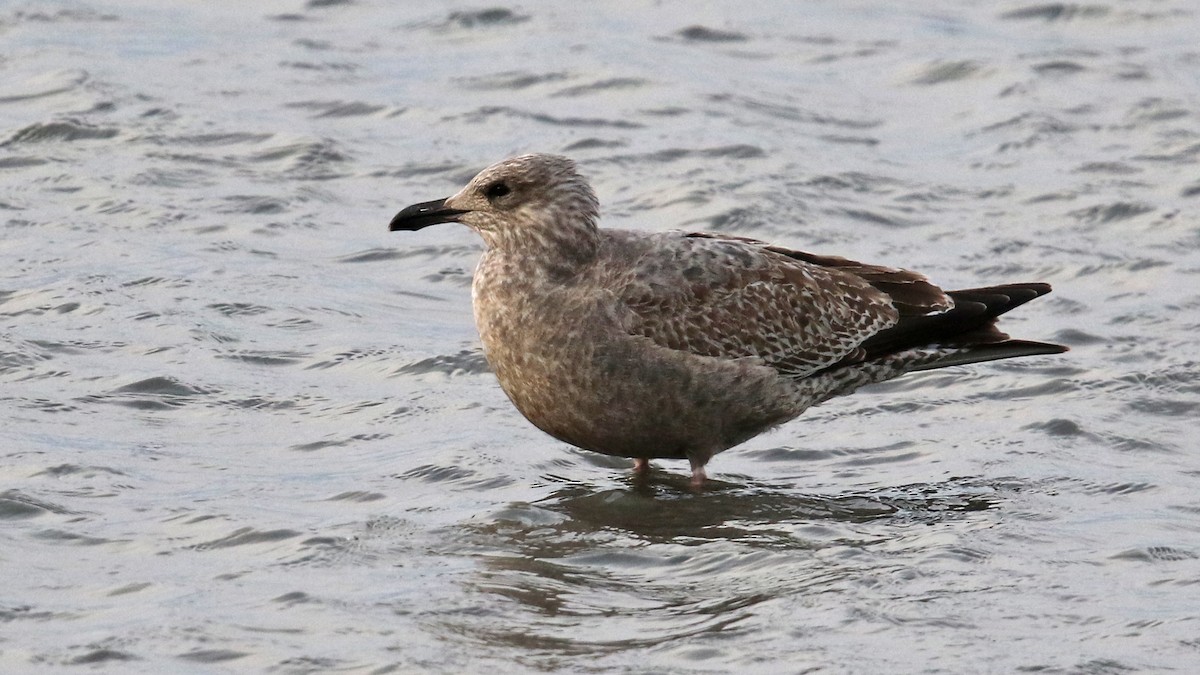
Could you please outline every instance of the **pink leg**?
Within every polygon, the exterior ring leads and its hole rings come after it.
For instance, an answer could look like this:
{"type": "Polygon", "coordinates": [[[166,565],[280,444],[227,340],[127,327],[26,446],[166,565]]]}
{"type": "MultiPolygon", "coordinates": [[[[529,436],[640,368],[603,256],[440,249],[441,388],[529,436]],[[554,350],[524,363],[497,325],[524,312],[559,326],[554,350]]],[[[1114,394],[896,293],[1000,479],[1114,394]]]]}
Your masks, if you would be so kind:
{"type": "Polygon", "coordinates": [[[649,472],[650,468],[649,460],[646,458],[634,458],[634,474],[638,476],[644,476],[649,472]]]}
{"type": "Polygon", "coordinates": [[[707,478],[705,470],[705,466],[714,453],[709,452],[707,453],[688,453],[688,457],[692,471],[691,485],[693,489],[698,489],[702,488],[707,478]]]}

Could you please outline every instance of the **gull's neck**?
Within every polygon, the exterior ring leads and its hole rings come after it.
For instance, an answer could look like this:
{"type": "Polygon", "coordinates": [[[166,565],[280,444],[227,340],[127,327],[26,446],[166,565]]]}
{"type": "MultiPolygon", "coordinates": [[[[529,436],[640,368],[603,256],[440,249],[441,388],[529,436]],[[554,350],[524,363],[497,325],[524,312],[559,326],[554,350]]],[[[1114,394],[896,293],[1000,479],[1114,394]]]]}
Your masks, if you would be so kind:
{"type": "Polygon", "coordinates": [[[507,265],[516,267],[530,273],[560,278],[573,276],[593,261],[599,251],[601,235],[593,214],[573,211],[569,214],[543,211],[515,227],[508,227],[501,231],[481,232],[490,255],[503,260],[507,265]]]}

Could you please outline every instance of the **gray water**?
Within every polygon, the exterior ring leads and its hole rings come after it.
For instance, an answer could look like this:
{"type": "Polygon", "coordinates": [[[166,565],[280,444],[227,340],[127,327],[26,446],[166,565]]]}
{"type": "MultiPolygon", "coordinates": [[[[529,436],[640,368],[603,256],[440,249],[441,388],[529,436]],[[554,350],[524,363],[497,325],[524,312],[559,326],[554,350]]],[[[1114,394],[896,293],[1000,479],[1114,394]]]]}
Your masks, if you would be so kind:
{"type": "Polygon", "coordinates": [[[452,4],[333,0],[193,3],[25,0],[0,7],[0,671],[239,672],[1038,672],[1071,673],[1196,672],[1200,664],[1200,219],[1200,6],[1188,0],[1083,3],[991,2],[621,3],[452,4]],[[920,374],[834,401],[713,460],[709,490],[689,492],[685,464],[659,461],[649,482],[634,482],[627,463],[575,450],[538,432],[508,404],[482,359],[470,314],[469,279],[482,245],[463,227],[388,234],[387,221],[403,205],[449,195],[483,165],[526,150],[571,154],[595,183],[607,225],[648,230],[694,228],[761,238],[806,250],[922,270],[949,288],[1044,279],[1056,288],[1005,323],[1016,336],[1069,343],[1071,353],[920,374]]]}

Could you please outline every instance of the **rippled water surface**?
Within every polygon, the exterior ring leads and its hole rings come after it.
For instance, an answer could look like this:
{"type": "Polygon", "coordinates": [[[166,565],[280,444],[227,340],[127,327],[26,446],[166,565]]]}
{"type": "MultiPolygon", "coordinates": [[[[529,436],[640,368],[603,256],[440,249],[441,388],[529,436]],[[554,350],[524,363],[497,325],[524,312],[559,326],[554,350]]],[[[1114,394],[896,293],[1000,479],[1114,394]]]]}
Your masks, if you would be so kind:
{"type": "Polygon", "coordinates": [[[622,3],[488,5],[336,0],[195,3],[22,1],[0,7],[0,670],[355,672],[573,671],[578,672],[1194,672],[1200,661],[1200,168],[1200,7],[1188,0],[1082,3],[992,2],[622,3]],[[450,194],[483,165],[524,150],[571,154],[596,185],[606,224],[649,230],[696,228],[752,236],[811,251],[920,269],[950,287],[1045,279],[1056,289],[1006,322],[1017,336],[1069,343],[1071,353],[914,375],[828,404],[713,460],[708,491],[688,491],[686,465],[660,461],[648,482],[633,481],[626,462],[579,452],[536,431],[505,400],[481,356],[470,312],[469,279],[482,245],[462,227],[390,235],[385,224],[401,206],[450,194]]]}

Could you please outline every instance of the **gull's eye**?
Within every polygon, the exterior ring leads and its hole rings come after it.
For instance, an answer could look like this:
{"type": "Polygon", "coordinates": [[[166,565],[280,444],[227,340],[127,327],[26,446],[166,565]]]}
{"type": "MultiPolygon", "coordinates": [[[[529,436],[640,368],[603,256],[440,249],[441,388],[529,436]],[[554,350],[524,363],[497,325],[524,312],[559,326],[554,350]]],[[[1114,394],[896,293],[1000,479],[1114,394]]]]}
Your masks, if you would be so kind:
{"type": "Polygon", "coordinates": [[[508,195],[511,191],[507,184],[502,182],[498,182],[491,185],[486,189],[485,194],[488,199],[494,199],[508,195]]]}

